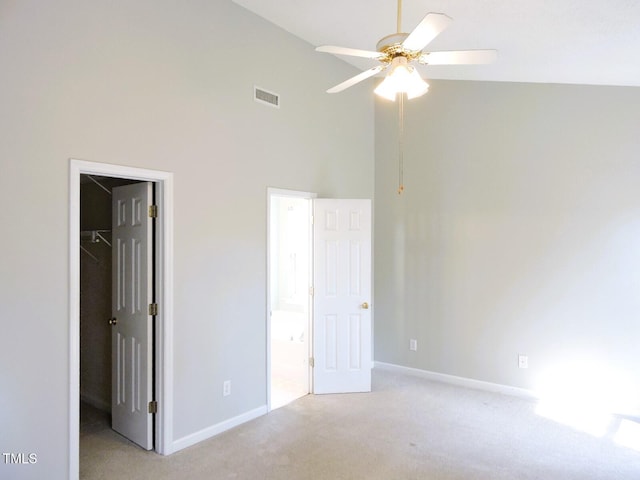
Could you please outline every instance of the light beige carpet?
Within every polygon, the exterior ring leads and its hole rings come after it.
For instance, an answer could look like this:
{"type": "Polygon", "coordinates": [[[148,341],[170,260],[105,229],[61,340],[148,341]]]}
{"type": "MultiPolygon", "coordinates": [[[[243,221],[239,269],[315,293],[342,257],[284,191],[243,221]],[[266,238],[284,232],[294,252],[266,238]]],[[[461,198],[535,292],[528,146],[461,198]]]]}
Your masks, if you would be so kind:
{"type": "Polygon", "coordinates": [[[82,416],[80,459],[80,473],[82,479],[333,479],[479,479],[494,480],[539,479],[543,480],[640,479],[640,452],[617,444],[614,439],[623,419],[613,419],[606,434],[598,438],[537,415],[535,401],[463,388],[375,369],[373,376],[373,391],[369,394],[306,396],[284,407],[192,447],[165,457],[139,449],[109,429],[104,414],[85,412],[82,416]]]}

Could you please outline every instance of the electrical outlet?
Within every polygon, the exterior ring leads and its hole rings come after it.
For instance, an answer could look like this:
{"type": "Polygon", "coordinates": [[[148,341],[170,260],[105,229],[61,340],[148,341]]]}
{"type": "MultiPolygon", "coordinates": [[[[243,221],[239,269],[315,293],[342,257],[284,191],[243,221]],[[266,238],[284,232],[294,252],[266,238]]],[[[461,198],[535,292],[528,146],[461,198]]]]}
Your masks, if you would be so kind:
{"type": "Polygon", "coordinates": [[[524,369],[528,368],[528,356],[526,355],[521,355],[523,354],[519,355],[518,356],[518,364],[519,368],[524,369]]]}
{"type": "Polygon", "coordinates": [[[409,348],[412,351],[417,351],[417,340],[415,339],[410,339],[409,348]]]}
{"type": "Polygon", "coordinates": [[[231,384],[230,380],[228,380],[223,382],[223,396],[229,396],[231,393],[231,384]]]}

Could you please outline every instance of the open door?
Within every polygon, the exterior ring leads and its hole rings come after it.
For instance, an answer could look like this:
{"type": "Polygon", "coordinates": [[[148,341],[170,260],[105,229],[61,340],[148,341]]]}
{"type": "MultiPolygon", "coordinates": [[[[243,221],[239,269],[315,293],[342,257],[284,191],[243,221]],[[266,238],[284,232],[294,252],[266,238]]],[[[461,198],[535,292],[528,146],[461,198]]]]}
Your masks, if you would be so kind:
{"type": "Polygon", "coordinates": [[[371,296],[371,200],[314,199],[314,323],[313,346],[314,364],[313,377],[314,393],[370,392],[371,388],[372,353],[371,296]]]}
{"type": "Polygon", "coordinates": [[[151,182],[142,182],[113,188],[112,254],[112,318],[108,321],[112,326],[112,428],[119,433],[147,450],[153,449],[153,416],[150,412],[153,398],[153,342],[152,313],[150,305],[153,301],[153,225],[149,210],[153,197],[153,186],[151,182]]]}

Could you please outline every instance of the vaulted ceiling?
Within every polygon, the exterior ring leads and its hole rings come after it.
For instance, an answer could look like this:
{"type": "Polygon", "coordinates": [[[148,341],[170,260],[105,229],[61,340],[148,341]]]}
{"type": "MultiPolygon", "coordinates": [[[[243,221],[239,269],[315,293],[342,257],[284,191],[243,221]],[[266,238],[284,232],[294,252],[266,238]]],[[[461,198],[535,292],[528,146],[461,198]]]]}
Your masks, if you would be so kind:
{"type": "MultiPolygon", "coordinates": [[[[631,86],[640,86],[640,0],[474,0],[403,0],[402,30],[409,33],[428,12],[444,13],[453,19],[452,24],[426,47],[428,51],[447,50],[498,49],[498,61],[491,65],[461,66],[422,66],[421,73],[425,78],[492,81],[558,83],[631,86]]],[[[321,45],[336,45],[374,51],[379,39],[396,31],[397,0],[232,0],[309,43],[311,48],[321,45]]],[[[339,57],[360,69],[364,70],[376,65],[376,60],[348,57],[339,57]]]]}

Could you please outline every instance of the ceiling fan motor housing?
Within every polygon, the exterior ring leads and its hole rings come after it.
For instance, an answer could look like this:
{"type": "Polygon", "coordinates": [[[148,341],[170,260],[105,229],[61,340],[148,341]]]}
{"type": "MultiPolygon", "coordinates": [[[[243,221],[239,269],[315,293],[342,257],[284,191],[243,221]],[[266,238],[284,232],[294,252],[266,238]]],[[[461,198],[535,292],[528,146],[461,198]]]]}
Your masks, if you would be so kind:
{"type": "Polygon", "coordinates": [[[398,56],[404,56],[410,61],[418,57],[421,53],[420,51],[414,52],[408,50],[402,45],[404,41],[409,35],[408,33],[393,33],[395,34],[388,35],[384,37],[377,43],[376,48],[377,51],[386,55],[378,60],[388,64],[394,58],[398,56]]]}

